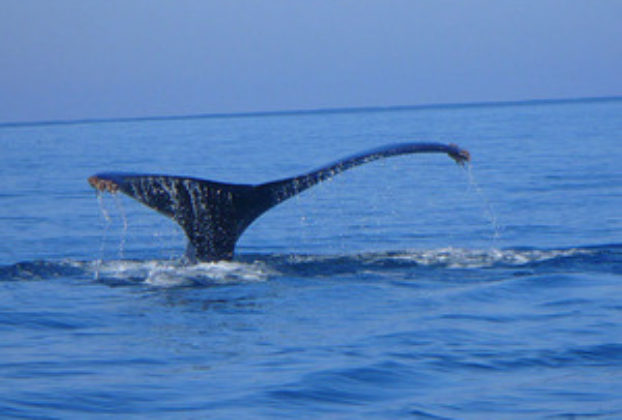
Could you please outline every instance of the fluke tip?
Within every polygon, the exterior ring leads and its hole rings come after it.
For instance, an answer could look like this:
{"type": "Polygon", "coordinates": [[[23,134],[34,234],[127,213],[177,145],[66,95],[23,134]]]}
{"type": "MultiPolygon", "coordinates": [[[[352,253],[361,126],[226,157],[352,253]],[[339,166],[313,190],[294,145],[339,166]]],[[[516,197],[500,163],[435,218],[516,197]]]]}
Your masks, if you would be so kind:
{"type": "Polygon", "coordinates": [[[103,192],[107,192],[114,193],[118,191],[119,187],[116,183],[110,180],[102,179],[94,175],[88,178],[88,183],[94,188],[99,191],[103,192]]]}
{"type": "Polygon", "coordinates": [[[453,150],[448,153],[450,157],[456,161],[456,163],[462,166],[471,160],[471,156],[469,152],[465,149],[460,148],[455,144],[448,144],[453,150]]]}

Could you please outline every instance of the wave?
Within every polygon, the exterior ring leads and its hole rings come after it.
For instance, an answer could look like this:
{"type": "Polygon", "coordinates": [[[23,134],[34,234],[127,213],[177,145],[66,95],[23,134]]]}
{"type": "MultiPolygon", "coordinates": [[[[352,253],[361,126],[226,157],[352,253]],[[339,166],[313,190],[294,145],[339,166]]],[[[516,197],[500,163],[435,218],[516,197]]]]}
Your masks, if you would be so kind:
{"type": "Polygon", "coordinates": [[[112,285],[141,284],[159,287],[204,286],[243,282],[258,282],[285,276],[309,277],[345,274],[385,273],[397,270],[416,270],[421,269],[456,270],[532,268],[549,269],[567,268],[574,266],[580,267],[582,271],[609,271],[622,274],[622,244],[558,249],[485,249],[447,248],[336,255],[274,254],[241,254],[237,260],[206,263],[188,264],[178,260],[112,260],[76,261],[72,260],[50,261],[39,260],[22,262],[11,265],[0,266],[0,281],[46,280],[57,278],[86,278],[112,285]]]}
{"type": "Polygon", "coordinates": [[[169,260],[153,260],[141,261],[137,260],[81,261],[64,260],[55,262],[49,261],[40,261],[22,262],[12,265],[0,267],[0,281],[44,280],[62,277],[71,278],[86,278],[112,285],[136,284],[141,283],[147,285],[169,287],[219,284],[235,282],[263,281],[273,274],[270,269],[260,262],[247,263],[226,261],[211,263],[185,264],[181,261],[169,260]]]}
{"type": "Polygon", "coordinates": [[[413,268],[461,270],[471,269],[510,268],[562,267],[571,264],[582,264],[586,270],[591,266],[598,269],[611,269],[622,273],[622,245],[605,245],[601,246],[580,247],[557,249],[538,249],[526,248],[504,249],[475,249],[451,247],[425,250],[413,250],[333,256],[329,255],[296,255],[268,257],[265,261],[280,271],[286,270],[300,273],[310,269],[339,271],[348,268],[360,271],[413,268]]]}

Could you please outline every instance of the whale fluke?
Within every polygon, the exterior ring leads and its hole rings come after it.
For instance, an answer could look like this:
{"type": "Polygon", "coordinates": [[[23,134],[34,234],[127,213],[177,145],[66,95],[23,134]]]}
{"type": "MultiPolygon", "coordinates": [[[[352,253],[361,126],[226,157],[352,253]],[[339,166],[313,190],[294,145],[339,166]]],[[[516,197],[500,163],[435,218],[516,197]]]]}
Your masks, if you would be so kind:
{"type": "Polygon", "coordinates": [[[337,161],[302,175],[257,185],[221,183],[197,178],[165,175],[114,172],[97,174],[88,178],[89,184],[97,190],[114,193],[120,191],[176,221],[184,230],[189,240],[187,257],[203,261],[231,260],[233,256],[236,242],[248,226],[263,213],[283,201],[296,195],[314,185],[353,167],[379,159],[399,155],[417,153],[446,153],[460,165],[470,160],[469,152],[452,144],[448,145],[436,143],[401,143],[381,147],[363,152],[337,161]]]}

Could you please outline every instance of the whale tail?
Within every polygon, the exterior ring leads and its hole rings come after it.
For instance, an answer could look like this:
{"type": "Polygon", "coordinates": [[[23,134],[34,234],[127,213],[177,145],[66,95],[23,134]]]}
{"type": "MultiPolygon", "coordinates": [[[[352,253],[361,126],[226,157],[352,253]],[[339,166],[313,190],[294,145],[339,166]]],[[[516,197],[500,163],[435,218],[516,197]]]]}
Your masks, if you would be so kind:
{"type": "Polygon", "coordinates": [[[116,172],[96,174],[88,178],[88,182],[98,191],[106,191],[114,193],[120,191],[176,221],[184,230],[189,240],[188,257],[202,261],[231,260],[233,256],[236,243],[247,227],[263,213],[283,201],[322,181],[326,180],[350,168],[379,159],[402,154],[434,152],[447,154],[459,164],[463,164],[471,159],[467,151],[456,146],[433,143],[402,143],[381,147],[342,159],[302,175],[257,185],[223,183],[189,177],[151,174],[140,174],[116,172]]]}

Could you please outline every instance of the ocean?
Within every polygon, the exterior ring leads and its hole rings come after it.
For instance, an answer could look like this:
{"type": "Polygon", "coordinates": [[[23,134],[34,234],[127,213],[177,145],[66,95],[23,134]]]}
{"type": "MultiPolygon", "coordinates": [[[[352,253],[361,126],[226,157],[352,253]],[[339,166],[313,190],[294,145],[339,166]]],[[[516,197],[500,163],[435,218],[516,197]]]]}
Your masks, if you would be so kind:
{"type": "Polygon", "coordinates": [[[202,117],[0,125],[0,417],[8,418],[64,419],[69,418],[420,418],[425,419],[622,418],[622,100],[613,99],[202,117]],[[185,235],[174,222],[123,195],[97,195],[85,180],[96,172],[115,171],[176,174],[234,183],[261,183],[302,173],[344,156],[386,144],[413,141],[455,143],[470,151],[473,162],[463,169],[443,154],[396,156],[351,169],[275,207],[256,221],[240,239],[233,262],[184,264],[185,235]]]}

